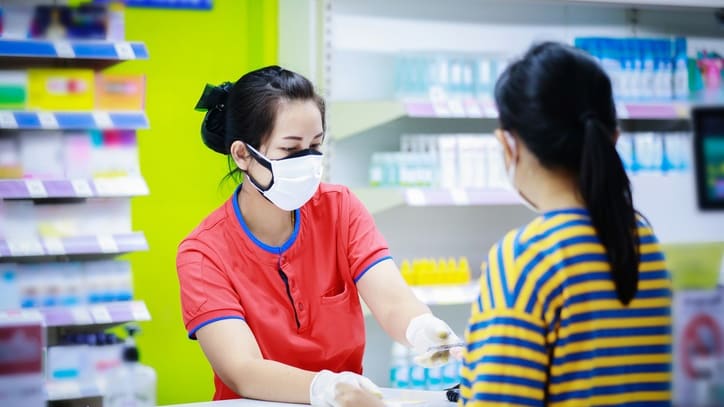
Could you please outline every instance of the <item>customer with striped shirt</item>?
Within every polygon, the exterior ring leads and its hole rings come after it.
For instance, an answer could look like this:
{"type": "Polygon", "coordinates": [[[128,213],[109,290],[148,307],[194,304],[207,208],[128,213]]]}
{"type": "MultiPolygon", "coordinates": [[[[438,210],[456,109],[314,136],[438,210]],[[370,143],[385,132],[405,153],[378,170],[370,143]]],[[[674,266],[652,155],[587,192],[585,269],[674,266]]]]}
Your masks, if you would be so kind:
{"type": "Polygon", "coordinates": [[[460,391],[463,406],[479,406],[495,404],[534,406],[671,405],[671,283],[657,240],[646,220],[634,211],[629,180],[614,145],[618,134],[610,80],[598,64],[582,52],[561,44],[545,43],[532,47],[522,59],[510,65],[497,82],[495,94],[501,128],[496,134],[503,147],[510,182],[526,202],[541,214],[531,223],[507,234],[490,250],[478,300],[474,302],[466,336],[467,343],[460,391]]]}
{"type": "MultiPolygon", "coordinates": [[[[541,214],[531,223],[507,234],[490,251],[468,327],[459,403],[466,407],[496,405],[521,406],[671,406],[671,283],[657,240],[646,220],[634,211],[629,180],[614,146],[618,135],[610,80],[596,62],[578,50],[554,42],[533,46],[522,59],[509,66],[498,81],[495,94],[502,128],[495,133],[503,147],[508,177],[523,201],[541,214]]],[[[339,406],[383,406],[382,402],[364,391],[343,384],[337,387],[339,406]]]]}

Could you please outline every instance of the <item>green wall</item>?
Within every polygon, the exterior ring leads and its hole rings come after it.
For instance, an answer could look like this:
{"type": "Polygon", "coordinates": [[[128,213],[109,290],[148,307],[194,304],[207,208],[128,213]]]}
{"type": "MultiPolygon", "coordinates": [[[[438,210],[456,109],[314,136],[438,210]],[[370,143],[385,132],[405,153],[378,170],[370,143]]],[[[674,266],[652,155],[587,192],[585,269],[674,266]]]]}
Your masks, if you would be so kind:
{"type": "Polygon", "coordinates": [[[130,40],[144,41],[149,50],[150,60],[126,62],[112,68],[113,72],[147,74],[147,111],[152,129],[138,133],[142,172],[148,183],[151,192],[148,197],[133,198],[132,205],[134,229],[144,231],[150,246],[149,252],[129,254],[133,269],[136,297],[145,301],[152,316],[151,322],[141,324],[142,332],[138,339],[142,362],[153,366],[158,374],[158,405],[210,400],[213,394],[212,373],[197,342],[187,339],[181,316],[175,262],[176,246],[204,217],[228,198],[233,185],[219,185],[228,168],[225,158],[205,148],[200,139],[199,128],[203,113],[195,112],[193,108],[205,84],[237,79],[242,74],[251,69],[275,63],[277,58],[277,0],[215,0],[212,11],[160,10],[132,8],[126,10],[126,37],[130,40]]]}

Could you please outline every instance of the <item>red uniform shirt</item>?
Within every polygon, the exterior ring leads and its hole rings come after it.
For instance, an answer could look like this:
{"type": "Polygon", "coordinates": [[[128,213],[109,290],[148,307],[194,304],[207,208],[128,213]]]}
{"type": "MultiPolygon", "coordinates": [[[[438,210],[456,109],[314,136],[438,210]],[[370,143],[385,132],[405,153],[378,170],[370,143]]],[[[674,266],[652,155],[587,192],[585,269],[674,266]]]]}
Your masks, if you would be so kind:
{"type": "MultiPolygon", "coordinates": [[[[183,319],[190,338],[195,339],[195,332],[200,328],[215,321],[232,318],[244,320],[253,332],[264,358],[311,371],[323,370],[361,372],[365,339],[363,315],[355,283],[374,265],[390,257],[386,242],[377,229],[371,216],[361,203],[346,187],[322,183],[312,199],[296,212],[294,230],[288,241],[280,247],[268,246],[254,237],[243,220],[238,204],[238,189],[226,203],[208,216],[180,245],[177,257],[177,268],[180,284],[183,319]]],[[[215,400],[240,397],[215,375],[215,400]]]]}

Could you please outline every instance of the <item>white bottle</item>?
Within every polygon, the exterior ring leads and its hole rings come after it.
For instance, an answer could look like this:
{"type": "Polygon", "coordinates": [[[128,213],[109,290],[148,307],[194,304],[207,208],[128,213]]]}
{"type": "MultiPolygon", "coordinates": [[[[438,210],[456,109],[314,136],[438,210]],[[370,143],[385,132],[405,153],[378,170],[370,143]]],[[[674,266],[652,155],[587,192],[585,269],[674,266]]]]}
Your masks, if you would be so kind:
{"type": "Polygon", "coordinates": [[[153,368],[139,363],[139,352],[132,339],[128,339],[129,344],[124,348],[123,355],[123,363],[118,367],[112,370],[107,377],[106,393],[103,402],[104,407],[151,407],[156,406],[156,386],[157,380],[156,373],[153,368]]]}

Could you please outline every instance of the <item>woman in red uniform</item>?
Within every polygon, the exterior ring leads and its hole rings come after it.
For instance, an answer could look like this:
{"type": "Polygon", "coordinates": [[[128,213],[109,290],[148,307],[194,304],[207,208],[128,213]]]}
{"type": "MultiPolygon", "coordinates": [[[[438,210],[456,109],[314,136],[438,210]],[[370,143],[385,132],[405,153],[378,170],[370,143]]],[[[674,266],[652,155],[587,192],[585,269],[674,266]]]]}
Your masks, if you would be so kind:
{"type": "Polygon", "coordinates": [[[361,376],[365,336],[360,295],[384,330],[395,340],[413,347],[423,357],[435,346],[459,341],[447,324],[433,316],[428,307],[419,301],[405,284],[370,214],[346,187],[321,183],[323,155],[320,148],[325,136],[324,103],[305,77],[274,65],[245,74],[236,83],[207,88],[197,108],[207,109],[202,128],[203,142],[214,151],[228,156],[233,175],[243,173],[245,180],[226,203],[212,213],[180,244],[177,259],[184,322],[190,338],[198,340],[215,373],[215,400],[243,397],[275,401],[336,405],[334,389],[339,382],[377,392],[373,383],[361,376]]]}

